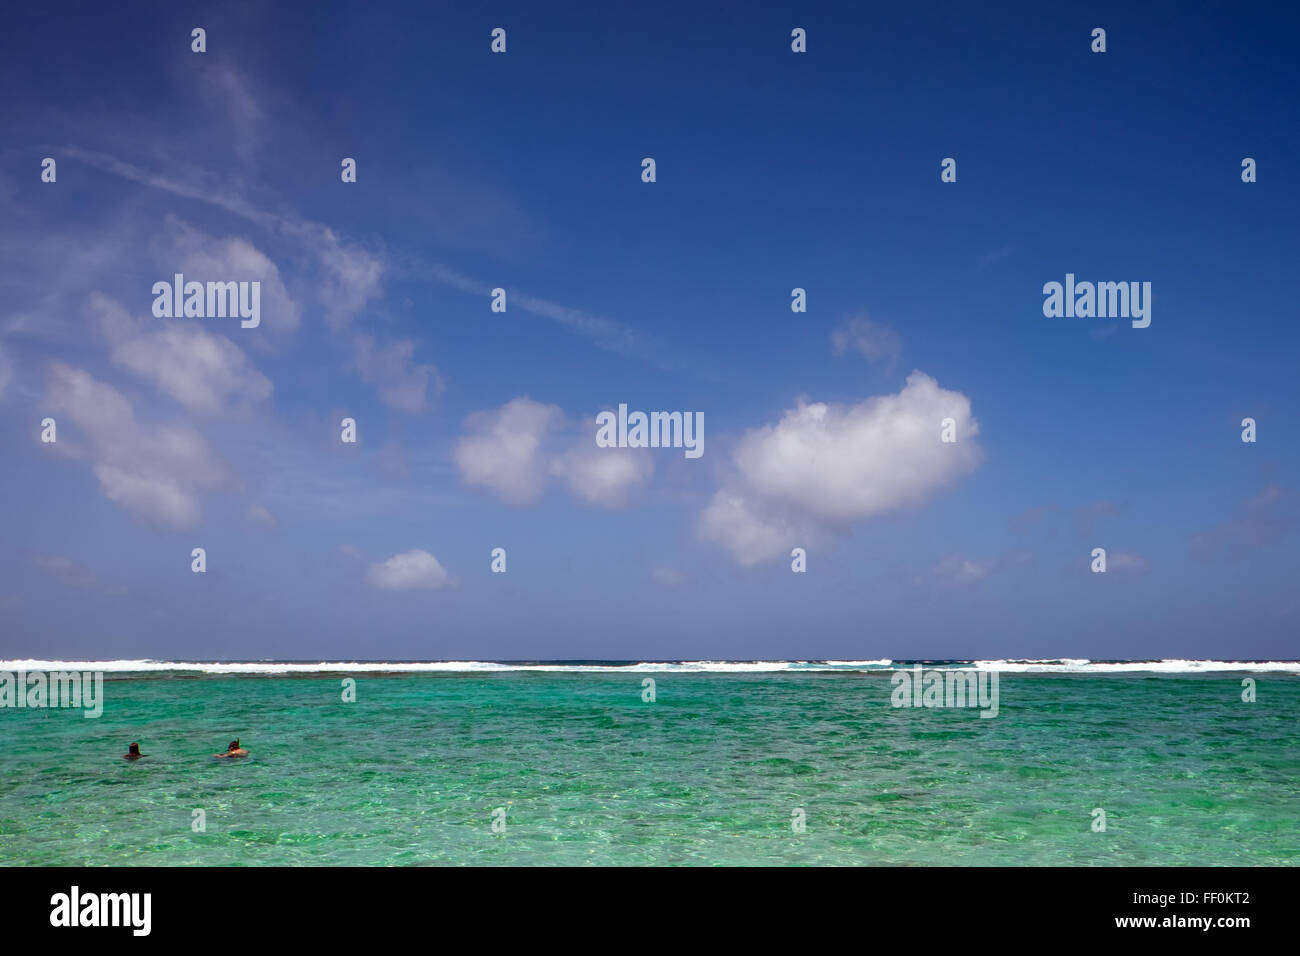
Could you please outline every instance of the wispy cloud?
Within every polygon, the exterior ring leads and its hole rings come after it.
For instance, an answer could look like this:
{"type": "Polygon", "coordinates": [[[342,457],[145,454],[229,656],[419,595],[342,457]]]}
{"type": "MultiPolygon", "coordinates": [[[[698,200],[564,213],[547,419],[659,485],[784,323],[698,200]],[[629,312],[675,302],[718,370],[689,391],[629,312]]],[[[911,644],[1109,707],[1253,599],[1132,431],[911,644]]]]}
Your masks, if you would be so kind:
{"type": "Polygon", "coordinates": [[[217,56],[205,56],[198,59],[196,67],[198,77],[205,81],[199,84],[200,92],[208,102],[225,113],[230,128],[233,132],[236,153],[244,160],[250,160],[263,145],[268,121],[267,114],[254,91],[254,84],[249,75],[237,68],[230,60],[217,56]]]}
{"type": "Polygon", "coordinates": [[[1119,516],[1123,510],[1122,506],[1110,500],[1100,500],[1075,508],[1075,520],[1080,533],[1086,536],[1093,535],[1100,524],[1106,519],[1119,516]]]}
{"type": "Polygon", "coordinates": [[[235,477],[198,432],[189,427],[176,425],[146,425],[137,421],[126,397],[109,385],[97,381],[87,372],[56,361],[48,367],[45,405],[80,430],[86,444],[57,443],[71,456],[91,460],[93,471],[105,496],[141,523],[178,531],[194,528],[200,520],[202,496],[230,487],[235,477]]]}
{"type": "Polygon", "coordinates": [[[24,556],[28,564],[55,579],[73,588],[110,594],[124,594],[126,589],[118,585],[109,585],[102,582],[96,573],[84,565],[68,557],[47,555],[33,552],[24,552],[24,556]]]}
{"type": "Polygon", "coordinates": [[[417,362],[414,357],[415,343],[407,339],[382,341],[367,332],[354,336],[355,365],[362,380],[374,386],[380,399],[394,409],[409,413],[416,413],[424,411],[430,398],[436,398],[443,390],[443,382],[437,368],[431,364],[417,362]]]}
{"type": "Polygon", "coordinates": [[[228,414],[245,409],[268,398],[272,391],[272,383],[251,364],[244,352],[227,338],[207,331],[199,324],[178,322],[150,326],[137,320],[118,302],[100,293],[93,293],[87,306],[92,322],[109,345],[111,362],[153,385],[192,412],[205,415],[228,414]]]}
{"type": "Polygon", "coordinates": [[[1277,485],[1268,485],[1237,507],[1234,516],[1205,531],[1194,535],[1189,542],[1189,551],[1195,559],[1205,562],[1222,561],[1228,563],[1238,562],[1251,552],[1271,546],[1290,535],[1297,523],[1296,497],[1291,490],[1277,485]]]}
{"type": "Polygon", "coordinates": [[[158,173],[106,154],[65,145],[61,153],[110,174],[181,197],[215,206],[271,232],[302,243],[314,257],[322,273],[321,304],[328,320],[336,327],[345,325],[379,293],[384,264],[377,256],[356,244],[343,240],[329,226],[300,217],[265,211],[242,197],[233,185],[194,167],[185,168],[180,175],[158,173]]]}
{"type": "Polygon", "coordinates": [[[1035,558],[1031,552],[1024,550],[1012,550],[987,559],[977,559],[958,554],[947,555],[937,563],[933,570],[933,577],[956,584],[973,584],[1005,571],[1031,564],[1035,558]]]}
{"type": "MultiPolygon", "coordinates": [[[[587,339],[600,349],[643,360],[665,368],[672,366],[662,357],[663,345],[659,340],[625,324],[520,292],[510,287],[502,286],[507,291],[507,308],[520,308],[527,313],[551,320],[572,333],[587,339]]],[[[486,301],[493,287],[437,263],[429,269],[429,275],[438,282],[467,293],[482,296],[486,301]]]]}
{"type": "Polygon", "coordinates": [[[893,369],[901,354],[902,346],[901,338],[896,331],[884,323],[876,322],[864,315],[856,315],[845,320],[833,330],[831,335],[833,354],[839,356],[851,351],[857,352],[872,363],[882,365],[887,373],[893,369]]]}

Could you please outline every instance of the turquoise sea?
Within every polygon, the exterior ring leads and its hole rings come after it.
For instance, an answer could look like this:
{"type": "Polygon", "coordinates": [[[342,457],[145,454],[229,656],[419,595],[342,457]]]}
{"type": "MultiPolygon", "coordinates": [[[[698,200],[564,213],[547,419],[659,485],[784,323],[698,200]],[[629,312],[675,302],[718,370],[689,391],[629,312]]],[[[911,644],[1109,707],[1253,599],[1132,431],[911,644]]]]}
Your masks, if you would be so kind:
{"type": "Polygon", "coordinates": [[[998,716],[981,719],[978,709],[891,707],[891,666],[875,665],[658,665],[522,669],[482,664],[378,673],[336,665],[328,673],[269,664],[183,671],[176,665],[105,673],[103,715],[89,720],[76,710],[2,708],[5,774],[0,775],[0,864],[131,865],[729,864],[948,865],[1275,865],[1300,863],[1300,665],[1241,671],[1048,666],[1000,672],[998,716]],[[212,759],[236,736],[252,754],[245,760],[212,759]],[[136,739],[150,757],[132,764],[120,757],[136,739]],[[356,679],[356,702],[343,701],[346,677],[356,679]],[[1254,703],[1241,700],[1246,677],[1256,682],[1254,703]],[[1106,831],[1094,831],[1095,809],[1105,810],[1106,831]]]}

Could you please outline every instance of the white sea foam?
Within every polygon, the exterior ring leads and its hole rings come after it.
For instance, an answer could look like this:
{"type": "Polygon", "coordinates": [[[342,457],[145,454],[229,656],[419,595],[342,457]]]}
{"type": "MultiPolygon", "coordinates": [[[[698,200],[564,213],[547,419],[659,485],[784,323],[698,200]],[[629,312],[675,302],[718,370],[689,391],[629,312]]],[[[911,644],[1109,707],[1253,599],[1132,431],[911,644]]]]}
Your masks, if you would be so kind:
{"type": "MultiPolygon", "coordinates": [[[[190,673],[244,675],[280,675],[314,673],[431,673],[514,672],[633,673],[769,673],[888,672],[913,665],[916,661],[895,661],[888,659],[849,661],[701,661],[614,663],[585,663],[461,661],[322,661],[318,662],[242,661],[195,662],[142,660],[64,661],[27,659],[0,661],[0,671],[98,671],[106,673],[190,673]]],[[[1087,659],[1053,660],[985,660],[961,662],[922,662],[927,669],[995,670],[1005,673],[1078,673],[1115,674],[1144,672],[1173,674],[1231,672],[1300,674],[1300,661],[1219,661],[1176,659],[1152,661],[1091,661],[1087,659]]]]}

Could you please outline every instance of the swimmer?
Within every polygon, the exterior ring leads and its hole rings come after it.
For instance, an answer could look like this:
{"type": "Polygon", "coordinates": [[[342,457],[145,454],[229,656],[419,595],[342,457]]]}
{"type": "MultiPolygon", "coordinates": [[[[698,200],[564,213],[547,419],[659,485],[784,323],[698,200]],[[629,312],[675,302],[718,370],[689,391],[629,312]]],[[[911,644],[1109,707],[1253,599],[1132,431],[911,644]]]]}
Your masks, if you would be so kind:
{"type": "Polygon", "coordinates": [[[249,751],[240,747],[240,741],[237,739],[230,743],[227,752],[215,754],[214,757],[218,758],[237,757],[245,757],[249,755],[249,751]]]}
{"type": "Polygon", "coordinates": [[[129,760],[136,760],[148,755],[141,753],[138,742],[132,742],[129,746],[128,753],[123,755],[123,758],[129,760]]]}

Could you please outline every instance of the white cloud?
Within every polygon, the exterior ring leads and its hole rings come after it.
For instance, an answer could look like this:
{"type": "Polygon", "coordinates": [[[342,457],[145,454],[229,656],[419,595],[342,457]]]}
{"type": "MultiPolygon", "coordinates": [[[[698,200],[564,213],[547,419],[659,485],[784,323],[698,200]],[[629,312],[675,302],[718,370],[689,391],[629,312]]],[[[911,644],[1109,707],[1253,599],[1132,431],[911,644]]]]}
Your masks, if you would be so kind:
{"type": "MultiPolygon", "coordinates": [[[[298,240],[320,265],[320,300],[324,307],[327,321],[335,328],[343,328],[379,291],[385,263],[358,246],[344,241],[328,226],[294,216],[268,212],[241,197],[234,185],[218,183],[194,170],[182,170],[181,175],[156,173],[98,152],[69,147],[64,153],[99,169],[141,184],[187,198],[211,204],[250,221],[273,233],[298,240]]],[[[276,319],[271,327],[290,329],[298,325],[298,308],[283,291],[276,272],[263,283],[262,306],[264,314],[276,319]]],[[[245,259],[249,249],[274,270],[274,265],[244,240],[226,240],[243,245],[225,250],[237,260],[245,259]]],[[[237,279],[255,279],[257,275],[233,277],[237,279]]],[[[201,256],[195,266],[205,264],[201,256]]]]}
{"type": "Polygon", "coordinates": [[[652,455],[647,449],[603,448],[596,446],[594,416],[588,428],[566,423],[562,411],[555,405],[544,405],[522,395],[496,410],[476,413],[466,421],[470,433],[457,444],[453,455],[465,483],[489,488],[509,503],[523,506],[537,500],[550,477],[561,479],[573,495],[589,504],[614,509],[625,506],[631,493],[648,482],[654,467],[652,455]],[[549,443],[561,444],[566,450],[555,454],[547,449],[549,443]]]}
{"type": "Polygon", "coordinates": [[[272,383],[251,364],[244,352],[226,337],[209,332],[200,324],[203,320],[153,320],[152,324],[135,320],[121,304],[99,293],[92,293],[89,303],[90,313],[100,332],[109,343],[111,360],[117,365],[150,382],[189,410],[210,415],[229,411],[265,400],[272,392],[272,383]]]}
{"type": "Polygon", "coordinates": [[[437,590],[447,586],[450,580],[448,573],[433,555],[423,550],[417,549],[396,555],[381,563],[372,565],[367,574],[367,581],[374,587],[385,590],[401,591],[408,590],[437,590]]]}
{"type": "Polygon", "coordinates": [[[330,228],[313,223],[301,223],[298,233],[313,246],[324,271],[324,283],[322,297],[327,322],[336,328],[341,328],[366,307],[370,299],[378,295],[381,289],[380,283],[384,270],[382,262],[360,247],[341,241],[330,228]]]}
{"type": "Polygon", "coordinates": [[[739,440],[732,457],[733,470],[702,514],[699,527],[701,536],[728,549],[739,563],[748,566],[773,558],[819,533],[845,530],[857,521],[915,506],[978,465],[982,453],[975,439],[980,431],[965,395],[942,388],[926,374],[914,370],[899,393],[869,398],[854,406],[800,401],[777,424],[750,430],[739,440]],[[947,417],[955,420],[957,442],[941,442],[941,422],[947,417]]]}
{"type": "Polygon", "coordinates": [[[435,395],[440,394],[444,385],[436,367],[428,364],[418,364],[413,360],[415,344],[408,340],[378,342],[375,337],[367,334],[355,336],[356,367],[363,381],[374,386],[380,399],[394,409],[410,413],[418,413],[424,410],[431,383],[435,395]]]}
{"type": "Polygon", "coordinates": [[[648,481],[653,471],[653,458],[648,450],[637,448],[603,448],[596,446],[593,434],[582,438],[566,452],[552,460],[551,472],[565,481],[572,492],[590,504],[608,508],[622,508],[632,490],[648,481]]]}
{"type": "Polygon", "coordinates": [[[543,440],[563,419],[558,406],[538,403],[522,395],[494,411],[480,412],[470,416],[466,423],[470,434],[460,440],[454,450],[454,458],[465,483],[490,489],[512,504],[521,505],[530,503],[542,493],[548,470],[541,448],[543,440]]]}
{"type": "Polygon", "coordinates": [[[702,512],[698,526],[700,536],[729,550],[737,562],[747,568],[787,553],[800,542],[806,543],[818,532],[809,522],[792,519],[789,515],[765,514],[742,494],[720,489],[702,512]]]}
{"type": "Polygon", "coordinates": [[[201,516],[200,495],[226,487],[231,479],[225,465],[195,430],[182,426],[147,426],[136,422],[131,405],[123,395],[109,385],[97,381],[85,371],[54,361],[49,367],[45,405],[57,415],[63,415],[85,434],[88,444],[71,452],[75,457],[88,458],[105,495],[134,518],[150,525],[184,531],[197,525],[201,516]]]}
{"type": "Polygon", "coordinates": [[[842,525],[920,502],[959,475],[973,470],[981,455],[977,445],[978,425],[971,416],[969,400],[962,394],[940,388],[933,378],[914,371],[898,394],[870,398],[854,406],[799,402],[777,425],[752,430],[742,437],[734,454],[735,464],[753,489],[764,499],[783,503],[827,523],[842,525]],[[954,418],[958,442],[944,443],[939,439],[943,418],[954,418]]]}
{"type": "Polygon", "coordinates": [[[189,226],[173,216],[168,216],[163,236],[153,242],[153,252],[158,265],[163,271],[156,280],[171,282],[175,272],[183,273],[186,281],[260,281],[260,328],[282,333],[295,330],[300,324],[299,308],[287,292],[275,263],[248,241],[236,237],[218,239],[189,226]]]}

